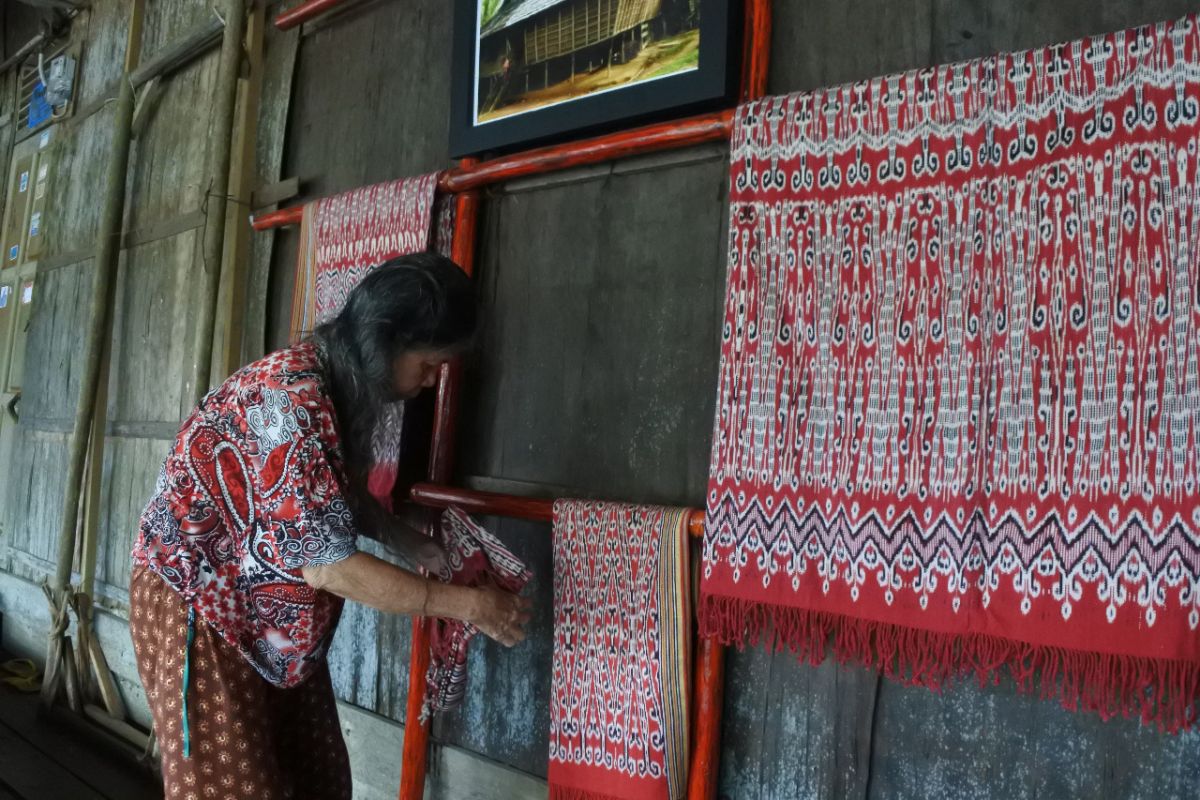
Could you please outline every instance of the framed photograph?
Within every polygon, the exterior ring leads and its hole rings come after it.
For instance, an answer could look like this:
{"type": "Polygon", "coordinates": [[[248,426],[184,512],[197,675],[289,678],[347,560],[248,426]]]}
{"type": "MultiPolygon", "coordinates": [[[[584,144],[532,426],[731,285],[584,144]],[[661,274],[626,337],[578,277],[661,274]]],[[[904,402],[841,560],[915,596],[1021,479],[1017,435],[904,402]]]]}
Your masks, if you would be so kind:
{"type": "Polygon", "coordinates": [[[511,150],[688,114],[729,103],[736,88],[736,0],[456,0],[450,134],[452,156],[511,150]]]}

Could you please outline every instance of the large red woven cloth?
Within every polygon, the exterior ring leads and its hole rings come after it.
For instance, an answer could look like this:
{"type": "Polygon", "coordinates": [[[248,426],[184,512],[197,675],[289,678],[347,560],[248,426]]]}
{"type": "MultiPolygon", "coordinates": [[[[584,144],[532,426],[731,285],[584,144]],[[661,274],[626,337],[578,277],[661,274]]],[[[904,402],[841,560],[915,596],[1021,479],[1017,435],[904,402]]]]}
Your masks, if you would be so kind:
{"type": "MultiPolygon", "coordinates": [[[[293,301],[292,329],[295,336],[305,335],[340,311],[353,287],[374,267],[391,258],[427,250],[434,244],[448,251],[448,234],[453,225],[452,203],[442,203],[435,231],[434,220],[437,173],[366,186],[309,202],[304,208],[300,254],[293,301]]],[[[397,473],[403,427],[404,403],[399,401],[385,409],[373,439],[374,465],[368,476],[368,491],[390,510],[397,473]]]]}
{"type": "Polygon", "coordinates": [[[1102,714],[1134,713],[1174,731],[1195,720],[1200,689],[1200,93],[1200,34],[1195,16],[1171,23],[748,104],[738,110],[732,142],[728,286],[708,501],[700,616],[702,631],[729,643],[762,638],[819,662],[831,637],[836,655],[876,665],[893,678],[933,686],[966,670],[987,680],[1007,665],[1019,685],[1102,714]]]}
{"type": "Polygon", "coordinates": [[[551,800],[674,800],[685,795],[688,758],[688,689],[691,625],[687,533],[688,510],[579,500],[559,500],[554,503],[554,640],[548,780],[551,800]]]}

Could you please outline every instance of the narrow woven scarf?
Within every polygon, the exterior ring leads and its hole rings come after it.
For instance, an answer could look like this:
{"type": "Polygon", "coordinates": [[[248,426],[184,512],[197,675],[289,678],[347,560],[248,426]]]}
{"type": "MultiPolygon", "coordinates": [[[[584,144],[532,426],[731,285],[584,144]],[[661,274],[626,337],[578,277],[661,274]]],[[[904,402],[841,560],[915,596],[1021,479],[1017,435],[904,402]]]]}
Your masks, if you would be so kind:
{"type": "Polygon", "coordinates": [[[552,679],[549,779],[551,800],[674,800],[685,793],[688,758],[688,713],[691,623],[687,545],[688,510],[561,499],[554,505],[554,649],[552,679]]]}
{"type": "MultiPolygon", "coordinates": [[[[389,259],[426,250],[433,244],[448,251],[453,225],[453,203],[443,203],[435,209],[437,173],[376,184],[310,202],[305,206],[301,231],[301,248],[293,302],[292,329],[295,336],[307,335],[317,325],[338,314],[351,290],[372,268],[389,259]]],[[[385,409],[372,439],[374,465],[368,475],[368,491],[390,510],[397,473],[404,418],[404,403],[399,401],[385,409]]]]}
{"type": "Polygon", "coordinates": [[[729,644],[761,639],[819,663],[831,638],[836,656],[873,665],[894,679],[934,687],[964,672],[992,681],[1005,666],[1021,687],[1103,715],[1132,714],[1173,732],[1195,722],[1200,687],[1200,32],[1193,15],[1175,22],[752,103],[738,109],[732,141],[728,284],[708,501],[700,618],[702,631],[729,644]]]}
{"type": "MultiPolygon", "coordinates": [[[[441,518],[441,542],[447,555],[446,569],[438,576],[445,583],[472,587],[491,585],[510,592],[519,593],[533,576],[525,565],[494,536],[457,508],[448,508],[441,518]]],[[[467,676],[468,643],[480,629],[469,623],[438,618],[433,620],[431,635],[431,661],[427,674],[427,686],[422,711],[421,721],[460,704],[464,698],[467,676]]]]}

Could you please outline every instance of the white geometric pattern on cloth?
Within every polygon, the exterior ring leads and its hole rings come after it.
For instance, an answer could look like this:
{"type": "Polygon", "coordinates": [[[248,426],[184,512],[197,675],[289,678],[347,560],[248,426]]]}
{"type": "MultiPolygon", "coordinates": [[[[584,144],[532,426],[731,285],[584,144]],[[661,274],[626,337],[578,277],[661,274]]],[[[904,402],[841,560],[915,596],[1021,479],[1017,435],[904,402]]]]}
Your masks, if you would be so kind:
{"type": "Polygon", "coordinates": [[[1150,627],[1168,605],[1195,631],[1200,625],[1200,305],[1200,161],[1194,132],[1200,107],[1200,42],[1194,19],[754,103],[739,112],[731,147],[736,189],[809,191],[812,199],[731,203],[730,267],[705,546],[706,574],[722,563],[739,580],[848,585],[853,598],[872,586],[891,604],[896,592],[955,595],[953,603],[980,587],[984,606],[1002,582],[1023,596],[1021,611],[1053,601],[1066,619],[1084,595],[1103,605],[1110,622],[1129,604],[1150,627]]]}
{"type": "Polygon", "coordinates": [[[552,683],[549,779],[554,797],[681,797],[686,783],[688,736],[687,692],[691,617],[688,584],[686,510],[578,500],[556,500],[554,507],[554,651],[552,683]],[[594,787],[593,792],[570,793],[584,787],[594,787]]]}

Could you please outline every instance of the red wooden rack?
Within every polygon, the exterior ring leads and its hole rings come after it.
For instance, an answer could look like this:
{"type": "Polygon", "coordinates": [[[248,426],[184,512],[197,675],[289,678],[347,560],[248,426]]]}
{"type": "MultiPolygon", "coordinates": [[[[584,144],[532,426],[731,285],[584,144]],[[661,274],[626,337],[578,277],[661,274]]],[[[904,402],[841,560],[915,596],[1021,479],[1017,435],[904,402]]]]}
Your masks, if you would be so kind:
{"type": "MultiPolygon", "coordinates": [[[[438,191],[458,195],[451,257],[469,274],[474,274],[479,188],[499,182],[664,150],[729,139],[734,111],[730,109],[482,161],[465,159],[439,177],[438,191]]],[[[412,500],[435,508],[453,504],[469,511],[537,520],[550,520],[552,502],[468,491],[445,486],[452,474],[461,373],[459,363],[443,366],[438,385],[427,482],[412,487],[412,500]]],[[[724,678],[724,648],[711,640],[701,638],[696,649],[691,752],[687,796],[689,800],[711,800],[716,797],[724,678]]],[[[419,800],[424,796],[430,724],[418,722],[429,660],[429,621],[415,616],[399,800],[419,800]]],[[[745,101],[765,95],[771,36],[771,0],[744,0],[744,40],[739,99],[745,101]]],[[[347,0],[309,0],[275,17],[274,24],[281,30],[292,28],[344,4],[347,0]]],[[[302,223],[304,206],[294,206],[252,217],[252,227],[259,231],[302,223]]],[[[703,519],[697,511],[689,522],[689,532],[696,537],[702,532],[703,519]]]]}

